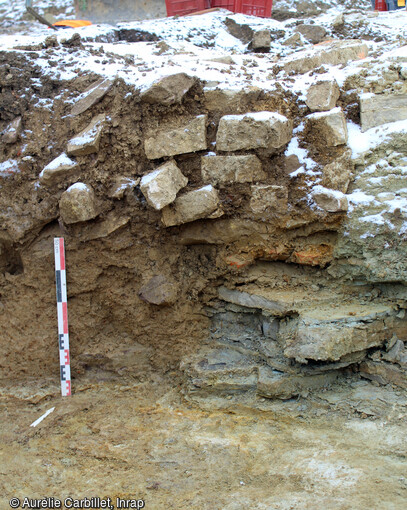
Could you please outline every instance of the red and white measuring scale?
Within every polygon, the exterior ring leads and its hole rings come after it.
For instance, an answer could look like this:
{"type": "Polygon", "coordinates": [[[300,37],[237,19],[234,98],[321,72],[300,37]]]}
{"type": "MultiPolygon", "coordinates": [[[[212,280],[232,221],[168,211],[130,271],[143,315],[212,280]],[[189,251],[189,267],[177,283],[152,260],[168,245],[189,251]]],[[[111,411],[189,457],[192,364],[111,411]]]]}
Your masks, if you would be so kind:
{"type": "Polygon", "coordinates": [[[67,396],[71,395],[71,382],[70,359],[69,345],[68,324],[67,301],[66,271],[64,242],[64,238],[54,238],[55,269],[56,273],[56,287],[57,303],[58,325],[58,334],[60,361],[60,368],[61,390],[62,396],[67,396]]]}

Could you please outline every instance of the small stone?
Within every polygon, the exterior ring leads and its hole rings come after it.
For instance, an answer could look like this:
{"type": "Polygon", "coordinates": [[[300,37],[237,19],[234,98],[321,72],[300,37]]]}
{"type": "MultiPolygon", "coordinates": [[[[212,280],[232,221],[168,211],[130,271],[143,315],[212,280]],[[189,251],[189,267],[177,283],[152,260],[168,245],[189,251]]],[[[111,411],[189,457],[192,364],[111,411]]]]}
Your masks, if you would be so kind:
{"type": "Polygon", "coordinates": [[[220,215],[219,206],[220,202],[217,190],[210,185],[208,185],[197,190],[191,191],[177,198],[173,204],[163,209],[162,214],[162,222],[166,227],[183,224],[197,220],[197,219],[215,217],[220,215]]]}
{"type": "Polygon", "coordinates": [[[345,22],[344,15],[343,13],[340,13],[334,20],[332,24],[332,27],[336,30],[340,29],[344,26],[345,22]]]}
{"type": "Polygon", "coordinates": [[[318,146],[325,146],[332,147],[346,144],[348,138],[348,134],[345,117],[341,109],[339,107],[333,109],[328,112],[320,112],[309,115],[305,119],[305,131],[309,133],[306,136],[310,142],[318,146]]]}
{"type": "Polygon", "coordinates": [[[284,169],[286,174],[291,174],[291,173],[296,171],[297,170],[302,166],[297,155],[293,154],[286,157],[284,163],[284,169]]]}
{"type": "Polygon", "coordinates": [[[254,32],[253,37],[251,43],[251,47],[253,51],[257,52],[261,52],[265,53],[270,51],[271,43],[271,34],[269,30],[265,29],[254,32]]]}
{"type": "Polygon", "coordinates": [[[92,120],[90,124],[81,132],[75,137],[68,142],[67,151],[68,155],[73,156],[81,156],[99,152],[98,151],[102,132],[105,123],[106,117],[104,114],[100,114],[92,120]]]}
{"type": "Polygon", "coordinates": [[[323,80],[325,81],[320,81],[310,87],[307,93],[306,102],[307,105],[312,112],[328,111],[334,108],[339,97],[340,93],[339,87],[336,80],[323,80]]]}
{"type": "Polygon", "coordinates": [[[126,191],[134,189],[140,182],[140,178],[134,178],[119,176],[115,180],[110,189],[108,193],[109,198],[121,199],[125,196],[126,191]]]}
{"type": "Polygon", "coordinates": [[[172,104],[181,103],[186,93],[197,83],[197,79],[195,77],[191,77],[184,73],[179,73],[159,79],[155,82],[145,91],[140,96],[142,101],[147,103],[154,104],[170,105],[172,104]]]}
{"type": "Polygon", "coordinates": [[[70,176],[71,177],[75,176],[80,168],[77,162],[68,157],[64,152],[62,154],[49,163],[40,173],[39,178],[40,183],[49,186],[57,184],[63,181],[66,177],[70,176]]]}
{"type": "Polygon", "coordinates": [[[22,118],[20,117],[16,117],[6,128],[3,132],[2,135],[2,139],[3,143],[7,144],[11,144],[16,143],[21,133],[22,125],[22,118]]]}
{"type": "Polygon", "coordinates": [[[333,213],[336,212],[346,212],[348,209],[348,203],[347,199],[345,195],[339,191],[331,190],[319,185],[314,187],[311,193],[312,197],[317,205],[322,209],[327,212],[333,213]]]}
{"type": "Polygon", "coordinates": [[[323,168],[323,175],[321,185],[327,188],[340,191],[343,193],[347,192],[354,170],[354,165],[351,158],[352,154],[352,150],[346,150],[342,156],[323,168]]]}
{"type": "Polygon", "coordinates": [[[188,180],[181,172],[174,161],[169,161],[154,171],[142,177],[140,184],[140,188],[147,201],[154,209],[159,210],[172,203],[176,198],[178,191],[187,185],[188,180]]]}
{"type": "Polygon", "coordinates": [[[178,128],[173,128],[163,129],[148,136],[145,141],[145,151],[148,159],[157,159],[167,156],[171,156],[199,151],[207,149],[206,132],[207,115],[199,115],[188,123],[178,128]]]}
{"type": "Polygon", "coordinates": [[[71,110],[71,115],[76,116],[84,112],[89,109],[101,100],[111,89],[114,83],[114,80],[106,79],[102,79],[94,83],[79,96],[76,100],[75,104],[71,110]]]}
{"type": "Polygon", "coordinates": [[[148,303],[160,306],[167,306],[176,302],[178,290],[176,284],[163,275],[158,275],[151,278],[146,284],[142,286],[139,292],[139,297],[148,303]]]}
{"type": "Polygon", "coordinates": [[[288,196],[288,191],[286,187],[274,185],[253,185],[251,187],[252,197],[250,201],[250,207],[253,213],[258,214],[263,214],[272,211],[278,214],[283,214],[287,212],[288,196]]]}
{"type": "Polygon", "coordinates": [[[296,27],[295,31],[303,35],[307,40],[313,44],[317,44],[322,41],[323,41],[327,33],[325,29],[321,26],[315,25],[309,25],[303,24],[296,27]]]}
{"type": "Polygon", "coordinates": [[[77,182],[68,188],[62,195],[59,203],[61,218],[66,225],[90,220],[96,217],[98,213],[96,206],[96,198],[93,189],[89,186],[81,182],[77,182]]]}
{"type": "Polygon", "coordinates": [[[221,183],[231,183],[236,182],[240,183],[257,181],[265,178],[266,176],[262,169],[262,165],[259,159],[254,155],[225,156],[207,155],[201,158],[202,177],[203,181],[214,184],[221,183]]]}
{"type": "Polygon", "coordinates": [[[248,113],[243,115],[228,115],[221,118],[219,124],[216,141],[216,146],[219,151],[232,151],[250,149],[263,149],[274,150],[282,147],[289,142],[292,136],[292,122],[284,116],[274,112],[263,111],[265,112],[248,113]]]}
{"type": "Polygon", "coordinates": [[[294,33],[293,35],[288,38],[284,41],[282,43],[284,46],[293,47],[303,46],[303,42],[300,34],[298,33],[294,33]]]}

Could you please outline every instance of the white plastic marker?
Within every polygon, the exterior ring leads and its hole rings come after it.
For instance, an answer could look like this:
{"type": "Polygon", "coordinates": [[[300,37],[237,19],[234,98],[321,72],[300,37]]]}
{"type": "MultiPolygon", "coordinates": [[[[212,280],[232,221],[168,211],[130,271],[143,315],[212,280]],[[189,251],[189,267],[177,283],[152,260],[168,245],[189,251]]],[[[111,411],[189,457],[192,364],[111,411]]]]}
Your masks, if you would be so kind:
{"type": "Polygon", "coordinates": [[[34,422],[29,426],[34,427],[35,427],[41,422],[51,413],[54,411],[55,407],[54,407],[50,409],[34,422]]]}
{"type": "Polygon", "coordinates": [[[56,273],[57,315],[58,313],[58,334],[60,361],[60,368],[61,390],[62,396],[71,396],[71,390],[70,354],[69,349],[68,321],[67,304],[66,270],[65,265],[65,259],[64,238],[54,238],[55,269],[56,273]]]}

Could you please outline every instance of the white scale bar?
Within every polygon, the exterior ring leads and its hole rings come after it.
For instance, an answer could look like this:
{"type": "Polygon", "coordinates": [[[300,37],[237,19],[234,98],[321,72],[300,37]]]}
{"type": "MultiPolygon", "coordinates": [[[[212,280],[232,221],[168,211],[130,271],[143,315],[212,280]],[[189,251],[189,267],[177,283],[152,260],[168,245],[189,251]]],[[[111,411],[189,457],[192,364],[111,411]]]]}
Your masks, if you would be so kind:
{"type": "Polygon", "coordinates": [[[66,271],[65,262],[64,238],[54,238],[55,269],[56,273],[57,310],[58,320],[58,337],[60,360],[60,368],[61,390],[62,396],[67,396],[71,395],[71,382],[70,359],[69,343],[68,324],[67,299],[66,271]]]}

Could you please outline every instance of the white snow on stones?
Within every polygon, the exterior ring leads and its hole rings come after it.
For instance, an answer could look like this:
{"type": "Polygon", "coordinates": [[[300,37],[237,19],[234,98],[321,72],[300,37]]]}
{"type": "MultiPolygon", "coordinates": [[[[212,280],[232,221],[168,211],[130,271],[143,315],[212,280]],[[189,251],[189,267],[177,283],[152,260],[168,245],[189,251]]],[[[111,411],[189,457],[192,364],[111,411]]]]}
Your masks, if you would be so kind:
{"type": "Polygon", "coordinates": [[[84,183],[78,182],[69,187],[61,196],[59,204],[61,218],[65,224],[71,224],[90,220],[94,218],[98,215],[96,204],[96,198],[93,189],[84,183]]]}
{"type": "Polygon", "coordinates": [[[220,202],[217,190],[210,185],[208,185],[197,190],[191,191],[177,198],[173,204],[163,209],[162,214],[162,222],[167,227],[178,225],[194,221],[203,218],[213,218],[221,216],[222,212],[219,208],[220,202]]]}
{"type": "Polygon", "coordinates": [[[102,132],[105,123],[106,117],[104,114],[100,114],[92,120],[90,124],[81,132],[75,137],[68,142],[67,150],[67,154],[71,156],[82,156],[98,152],[102,132]]]}
{"type": "Polygon", "coordinates": [[[200,115],[182,126],[175,128],[172,127],[151,133],[145,140],[144,144],[146,155],[148,159],[157,159],[168,156],[195,152],[207,149],[206,130],[207,115],[200,115]]]}
{"type": "Polygon", "coordinates": [[[305,129],[309,132],[309,136],[308,136],[315,145],[332,147],[346,144],[348,139],[348,134],[345,116],[341,109],[338,107],[326,112],[320,112],[309,115],[305,118],[305,129]]]}
{"type": "Polygon", "coordinates": [[[181,172],[174,161],[169,161],[154,171],[146,175],[141,179],[140,188],[148,203],[157,210],[160,210],[174,201],[179,190],[186,186],[188,182],[188,180],[181,172]]]}
{"type": "Polygon", "coordinates": [[[342,192],[325,188],[319,185],[313,188],[311,195],[317,206],[324,210],[324,211],[332,213],[337,212],[346,212],[348,209],[348,201],[346,196],[342,192]]]}
{"type": "Polygon", "coordinates": [[[51,185],[56,184],[60,182],[65,179],[69,175],[73,175],[79,168],[78,163],[67,156],[65,152],[60,155],[43,168],[39,176],[39,180],[41,184],[47,185],[51,185]]]}
{"type": "Polygon", "coordinates": [[[292,122],[284,116],[274,112],[262,111],[264,112],[249,113],[242,115],[226,115],[221,118],[219,124],[216,141],[216,146],[219,151],[233,151],[249,149],[262,149],[275,150],[285,145],[290,141],[292,134],[292,122]]]}
{"type": "Polygon", "coordinates": [[[206,155],[201,158],[201,164],[202,178],[204,182],[209,182],[213,184],[222,183],[232,183],[236,182],[241,183],[248,182],[252,182],[264,179],[267,175],[263,171],[261,161],[254,155],[222,156],[210,155],[206,155]]]}

